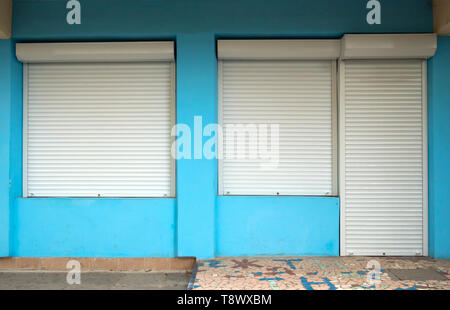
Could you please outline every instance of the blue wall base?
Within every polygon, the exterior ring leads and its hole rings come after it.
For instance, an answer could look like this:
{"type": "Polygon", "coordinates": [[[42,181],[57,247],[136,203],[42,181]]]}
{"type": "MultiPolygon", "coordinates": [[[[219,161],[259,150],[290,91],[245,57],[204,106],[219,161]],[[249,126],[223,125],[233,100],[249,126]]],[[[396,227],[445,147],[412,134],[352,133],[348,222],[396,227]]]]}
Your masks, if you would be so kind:
{"type": "Polygon", "coordinates": [[[216,256],[339,256],[339,199],[322,197],[262,197],[240,196],[225,196],[217,198],[217,230],[216,234],[217,242],[216,256]]]}
{"type": "Polygon", "coordinates": [[[14,241],[13,256],[26,257],[175,257],[175,199],[97,199],[33,198],[31,199],[16,199],[14,214],[14,241]]]}

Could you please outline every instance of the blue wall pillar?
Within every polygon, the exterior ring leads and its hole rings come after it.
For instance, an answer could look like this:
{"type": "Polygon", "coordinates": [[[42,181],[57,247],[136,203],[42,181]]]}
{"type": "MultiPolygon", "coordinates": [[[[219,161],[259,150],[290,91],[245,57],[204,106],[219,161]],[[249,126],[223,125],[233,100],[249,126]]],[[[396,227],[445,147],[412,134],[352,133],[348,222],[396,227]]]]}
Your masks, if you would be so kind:
{"type": "Polygon", "coordinates": [[[436,54],[429,62],[429,99],[428,103],[429,123],[429,244],[430,256],[438,258],[450,258],[450,197],[449,193],[450,183],[450,167],[449,163],[450,155],[450,90],[449,86],[450,68],[450,36],[438,38],[438,46],[436,54]]]}
{"type": "MultiPolygon", "coordinates": [[[[191,130],[191,159],[180,159],[177,163],[177,221],[178,225],[177,236],[177,256],[194,256],[198,258],[213,258],[215,253],[215,205],[217,190],[217,160],[199,159],[194,159],[194,136],[202,133],[194,132],[194,116],[202,116],[202,128],[211,123],[217,123],[217,62],[215,48],[215,38],[213,34],[181,34],[177,38],[177,124],[187,124],[191,130]]],[[[203,137],[203,143],[209,137],[203,137]]]]}
{"type": "Polygon", "coordinates": [[[0,126],[0,159],[2,163],[0,166],[0,257],[9,256],[10,254],[10,222],[9,175],[10,134],[11,95],[12,61],[12,45],[11,40],[0,40],[0,126]]]}

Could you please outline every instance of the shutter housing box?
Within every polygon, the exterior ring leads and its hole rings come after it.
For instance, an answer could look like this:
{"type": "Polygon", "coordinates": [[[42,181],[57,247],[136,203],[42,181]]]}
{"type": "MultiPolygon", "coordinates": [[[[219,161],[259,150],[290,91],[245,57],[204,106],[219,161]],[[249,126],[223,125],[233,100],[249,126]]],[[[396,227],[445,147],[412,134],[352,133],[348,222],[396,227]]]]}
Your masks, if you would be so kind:
{"type": "Polygon", "coordinates": [[[132,62],[155,61],[174,61],[174,42],[104,42],[98,43],[94,42],[90,43],[16,43],[16,55],[18,60],[24,63],[75,62],[132,62]]]}

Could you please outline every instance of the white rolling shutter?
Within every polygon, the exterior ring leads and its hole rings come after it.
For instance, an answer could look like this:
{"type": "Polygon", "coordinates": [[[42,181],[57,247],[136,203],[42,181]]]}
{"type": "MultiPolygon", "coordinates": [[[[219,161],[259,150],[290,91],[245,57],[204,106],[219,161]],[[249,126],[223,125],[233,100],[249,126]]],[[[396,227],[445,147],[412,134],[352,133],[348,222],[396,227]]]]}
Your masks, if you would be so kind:
{"type": "MultiPolygon", "coordinates": [[[[224,129],[223,160],[219,161],[219,194],[228,195],[333,195],[333,147],[332,122],[335,61],[273,60],[244,61],[224,60],[219,62],[219,80],[220,96],[219,119],[224,129]],[[261,159],[230,159],[227,155],[227,145],[230,139],[234,141],[227,128],[230,124],[279,124],[279,163],[277,169],[261,169],[261,162],[268,162],[261,159]]],[[[244,146],[248,148],[249,138],[244,146]]],[[[270,128],[268,138],[270,146],[270,128]]]]}
{"type": "Polygon", "coordinates": [[[425,221],[424,216],[426,212],[426,144],[424,132],[426,125],[426,102],[425,97],[426,83],[423,79],[425,68],[422,60],[347,60],[341,64],[340,141],[341,239],[341,255],[426,255],[425,221]]]}
{"type": "Polygon", "coordinates": [[[63,196],[78,197],[164,197],[174,196],[174,163],[170,155],[171,137],[171,127],[174,122],[174,62],[130,62],[128,63],[79,63],[33,64],[25,65],[24,75],[24,196],[40,197],[44,196],[59,197],[63,196]]]}

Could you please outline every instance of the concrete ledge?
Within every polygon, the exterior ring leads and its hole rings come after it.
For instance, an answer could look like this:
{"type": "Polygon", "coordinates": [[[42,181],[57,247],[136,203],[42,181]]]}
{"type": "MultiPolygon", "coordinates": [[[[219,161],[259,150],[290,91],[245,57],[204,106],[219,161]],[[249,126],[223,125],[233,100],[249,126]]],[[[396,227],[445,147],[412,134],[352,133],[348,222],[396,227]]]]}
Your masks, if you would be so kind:
{"type": "Polygon", "coordinates": [[[80,258],[58,257],[45,257],[41,258],[21,257],[9,257],[7,258],[0,258],[0,270],[11,269],[38,270],[50,270],[55,271],[62,270],[67,271],[66,265],[69,260],[76,260],[80,262],[82,271],[185,271],[192,272],[196,261],[194,257],[172,258],[80,258]]]}

